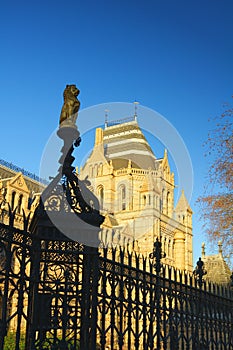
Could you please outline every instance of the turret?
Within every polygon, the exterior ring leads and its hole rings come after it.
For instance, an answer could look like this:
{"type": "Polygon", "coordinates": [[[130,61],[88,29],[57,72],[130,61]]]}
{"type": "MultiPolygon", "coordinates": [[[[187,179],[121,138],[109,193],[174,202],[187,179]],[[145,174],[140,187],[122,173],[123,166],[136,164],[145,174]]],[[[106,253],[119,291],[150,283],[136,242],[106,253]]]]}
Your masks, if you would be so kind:
{"type": "Polygon", "coordinates": [[[188,227],[192,227],[192,209],[191,209],[183,190],[182,191],[182,192],[176,207],[175,210],[176,220],[188,227]]]}

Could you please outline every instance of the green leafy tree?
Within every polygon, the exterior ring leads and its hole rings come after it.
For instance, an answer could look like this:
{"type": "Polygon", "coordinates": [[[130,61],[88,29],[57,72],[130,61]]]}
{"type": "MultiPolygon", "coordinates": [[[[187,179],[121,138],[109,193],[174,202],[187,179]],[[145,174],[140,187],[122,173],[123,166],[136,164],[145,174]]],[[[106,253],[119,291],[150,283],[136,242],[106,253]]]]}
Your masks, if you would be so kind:
{"type": "Polygon", "coordinates": [[[207,150],[206,155],[210,162],[208,174],[208,182],[205,193],[199,200],[201,204],[202,214],[201,213],[202,218],[205,223],[205,230],[211,242],[221,240],[224,248],[224,253],[229,255],[232,262],[233,248],[233,107],[225,104],[225,110],[223,114],[215,119],[215,128],[209,132],[208,138],[205,144],[207,150]]]}

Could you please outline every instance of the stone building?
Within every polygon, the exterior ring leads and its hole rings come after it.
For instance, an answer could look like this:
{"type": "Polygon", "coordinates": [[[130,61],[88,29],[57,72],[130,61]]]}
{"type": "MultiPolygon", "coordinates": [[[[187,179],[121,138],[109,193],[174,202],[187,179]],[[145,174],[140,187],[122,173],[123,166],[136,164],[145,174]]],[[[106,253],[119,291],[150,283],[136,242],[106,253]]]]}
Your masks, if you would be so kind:
{"type": "Polygon", "coordinates": [[[205,279],[210,282],[222,285],[229,285],[231,280],[231,271],[223,256],[222,243],[220,240],[218,243],[218,254],[206,255],[205,250],[205,243],[202,243],[202,256],[201,258],[204,264],[204,267],[206,271],[205,279]]]}
{"type": "MultiPolygon", "coordinates": [[[[39,202],[41,192],[45,186],[38,177],[31,173],[26,171],[25,170],[3,160],[0,160],[0,222],[8,226],[10,217],[9,211],[15,212],[14,221],[14,225],[16,228],[23,229],[24,223],[24,216],[32,218],[34,212],[39,202]]],[[[12,289],[8,296],[7,312],[13,315],[17,312],[18,298],[18,294],[13,292],[17,289],[12,281],[10,289],[12,289]]],[[[16,276],[20,274],[20,268],[19,257],[16,252],[18,250],[14,250],[12,261],[14,262],[11,267],[14,274],[16,276]]],[[[10,330],[17,330],[17,318],[13,317],[10,323],[10,330]]],[[[4,250],[1,242],[0,253],[0,266],[4,259],[4,250]]],[[[0,282],[0,308],[2,301],[2,290],[4,290],[4,285],[0,282]]],[[[24,311],[26,314],[28,300],[24,299],[24,311]]],[[[31,265],[27,264],[25,270],[26,275],[29,274],[30,266],[31,265]]],[[[22,322],[23,327],[26,328],[26,322],[24,319],[22,322]]]]}
{"type": "Polygon", "coordinates": [[[166,149],[162,158],[157,158],[153,152],[138,124],[136,116],[130,119],[105,124],[105,129],[97,128],[94,147],[84,166],[80,170],[80,179],[88,178],[91,184],[90,188],[99,199],[101,209],[106,218],[101,233],[101,241],[104,246],[119,245],[125,247],[129,247],[145,256],[152,252],[154,242],[157,237],[161,239],[163,250],[167,254],[164,263],[182,270],[192,272],[192,211],[183,191],[176,207],[174,203],[174,191],[175,185],[174,174],[170,168],[166,149]]]}
{"type": "Polygon", "coordinates": [[[16,212],[14,223],[15,227],[22,228],[23,222],[23,213],[27,216],[31,211],[32,215],[35,209],[38,204],[41,192],[45,186],[37,176],[11,164],[5,161],[0,160],[0,222],[8,224],[9,217],[8,214],[10,205],[11,210],[16,212]]]}
{"type": "MultiPolygon", "coordinates": [[[[79,174],[81,180],[87,177],[91,184],[90,188],[99,199],[102,213],[106,216],[101,232],[101,241],[103,246],[118,245],[129,248],[145,256],[149,255],[153,249],[153,243],[157,237],[161,240],[163,251],[167,254],[164,263],[182,270],[192,272],[192,211],[183,191],[176,207],[174,203],[174,190],[175,186],[174,175],[170,168],[166,149],[162,158],[157,158],[153,152],[137,122],[136,116],[128,120],[118,122],[112,125],[106,123],[105,129],[97,128],[94,149],[79,174]]],[[[23,210],[26,215],[34,212],[39,200],[40,194],[45,185],[40,183],[40,179],[29,173],[6,162],[0,161],[0,200],[1,204],[0,215],[0,220],[5,223],[8,218],[7,214],[9,202],[11,208],[16,211],[15,226],[21,228],[23,221],[23,210]]]]}

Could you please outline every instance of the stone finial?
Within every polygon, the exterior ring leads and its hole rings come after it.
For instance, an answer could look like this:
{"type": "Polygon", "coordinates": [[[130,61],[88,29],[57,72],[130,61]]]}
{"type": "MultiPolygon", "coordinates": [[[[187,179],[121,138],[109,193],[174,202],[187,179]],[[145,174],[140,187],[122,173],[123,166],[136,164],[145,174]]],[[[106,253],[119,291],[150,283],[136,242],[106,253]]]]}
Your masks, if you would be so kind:
{"type": "Polygon", "coordinates": [[[205,244],[203,241],[202,246],[202,257],[206,256],[205,255],[205,244]]]}
{"type": "Polygon", "coordinates": [[[218,242],[218,250],[220,255],[222,255],[223,250],[222,249],[222,242],[220,239],[218,242]]]}

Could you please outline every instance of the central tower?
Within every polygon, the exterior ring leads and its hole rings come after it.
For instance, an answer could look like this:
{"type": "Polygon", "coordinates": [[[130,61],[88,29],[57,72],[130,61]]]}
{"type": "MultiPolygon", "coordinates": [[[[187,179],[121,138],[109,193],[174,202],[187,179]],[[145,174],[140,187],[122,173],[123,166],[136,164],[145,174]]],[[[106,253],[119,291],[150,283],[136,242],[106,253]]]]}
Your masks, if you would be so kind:
{"type": "Polygon", "coordinates": [[[183,270],[192,271],[192,212],[183,192],[176,208],[174,206],[174,174],[170,169],[167,152],[165,149],[163,157],[157,158],[138,124],[135,117],[105,123],[105,129],[97,128],[94,147],[83,168],[80,169],[80,177],[90,179],[90,188],[99,199],[102,213],[106,217],[101,234],[102,245],[120,245],[139,252],[146,257],[153,249],[153,243],[157,237],[161,240],[163,249],[166,253],[165,263],[183,270]]]}

